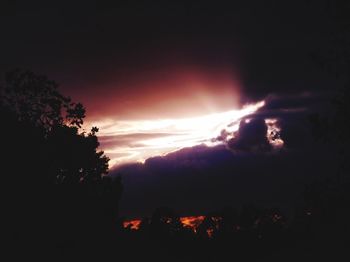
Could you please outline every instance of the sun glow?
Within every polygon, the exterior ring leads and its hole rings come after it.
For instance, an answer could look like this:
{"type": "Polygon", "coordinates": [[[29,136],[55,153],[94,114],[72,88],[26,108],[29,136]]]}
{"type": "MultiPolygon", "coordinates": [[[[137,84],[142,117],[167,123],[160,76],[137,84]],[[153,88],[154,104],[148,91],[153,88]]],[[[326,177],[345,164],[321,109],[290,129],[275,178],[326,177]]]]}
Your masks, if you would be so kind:
{"type": "Polygon", "coordinates": [[[255,112],[260,108],[264,106],[265,102],[261,101],[257,103],[247,105],[240,109],[210,114],[196,117],[167,119],[151,120],[118,121],[108,120],[100,122],[88,123],[86,127],[97,126],[100,128],[99,137],[101,144],[101,149],[111,158],[110,167],[126,163],[135,162],[142,162],[146,159],[153,156],[160,156],[182,148],[203,144],[209,146],[213,146],[223,142],[214,139],[219,136],[221,131],[224,130],[229,133],[233,133],[237,131],[239,127],[239,123],[241,119],[255,112]]]}

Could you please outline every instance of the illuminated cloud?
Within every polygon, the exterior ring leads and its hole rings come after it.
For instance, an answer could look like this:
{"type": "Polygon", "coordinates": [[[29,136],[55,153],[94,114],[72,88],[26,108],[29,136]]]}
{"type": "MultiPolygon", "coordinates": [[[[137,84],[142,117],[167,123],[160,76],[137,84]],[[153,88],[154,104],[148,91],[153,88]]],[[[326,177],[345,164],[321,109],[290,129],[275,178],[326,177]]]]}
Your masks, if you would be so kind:
{"type": "Polygon", "coordinates": [[[291,95],[281,95],[271,94],[262,101],[244,106],[240,109],[224,111],[217,111],[213,113],[200,115],[195,117],[185,117],[137,120],[125,120],[117,121],[110,118],[95,122],[91,121],[87,123],[86,127],[96,126],[100,127],[99,138],[102,148],[111,159],[110,169],[124,164],[138,162],[142,163],[147,159],[158,156],[163,156],[169,153],[185,148],[193,147],[197,145],[203,145],[210,147],[226,143],[232,150],[251,151],[268,151],[284,147],[289,148],[297,143],[302,143],[304,135],[298,135],[306,125],[302,120],[307,112],[312,112],[313,108],[319,108],[319,104],[323,101],[323,96],[318,96],[308,93],[291,95]],[[294,123],[300,123],[296,127],[294,123]]]}
{"type": "Polygon", "coordinates": [[[184,148],[202,144],[209,146],[214,146],[223,142],[215,139],[224,130],[229,134],[233,134],[238,130],[241,119],[255,112],[260,108],[264,106],[265,102],[261,101],[257,103],[248,105],[238,110],[232,110],[195,117],[151,120],[142,120],[120,121],[109,120],[87,123],[86,127],[97,126],[100,128],[99,136],[101,144],[101,149],[111,158],[110,165],[111,167],[122,164],[133,162],[143,162],[148,158],[154,156],[160,156],[184,148]]]}
{"type": "Polygon", "coordinates": [[[281,148],[284,144],[284,142],[280,134],[282,130],[278,121],[278,119],[274,118],[268,118],[264,120],[267,127],[267,139],[268,139],[270,144],[275,148],[281,148]]]}

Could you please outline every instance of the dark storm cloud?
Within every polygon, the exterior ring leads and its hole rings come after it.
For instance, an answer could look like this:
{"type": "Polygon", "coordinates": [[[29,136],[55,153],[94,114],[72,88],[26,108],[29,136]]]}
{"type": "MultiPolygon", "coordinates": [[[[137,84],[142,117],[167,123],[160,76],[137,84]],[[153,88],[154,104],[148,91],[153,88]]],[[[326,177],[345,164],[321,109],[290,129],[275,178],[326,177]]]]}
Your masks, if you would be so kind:
{"type": "Polygon", "coordinates": [[[311,131],[312,129],[310,118],[314,113],[321,113],[323,114],[329,110],[331,105],[331,98],[334,94],[330,92],[323,92],[319,93],[309,92],[301,92],[303,93],[276,94],[276,93],[267,95],[264,99],[265,105],[252,114],[245,117],[240,123],[239,130],[233,134],[235,138],[228,139],[232,134],[223,129],[221,133],[216,139],[218,141],[226,141],[229,147],[235,150],[248,151],[257,150],[268,151],[272,149],[266,134],[271,131],[268,127],[267,121],[272,121],[276,124],[270,125],[281,130],[277,132],[277,137],[282,139],[284,143],[284,149],[298,148],[310,146],[310,143],[313,139],[311,131]]]}
{"type": "Polygon", "coordinates": [[[294,111],[303,110],[319,109],[321,106],[325,106],[328,101],[329,104],[329,95],[333,95],[329,92],[318,93],[312,92],[308,92],[304,92],[291,94],[279,94],[281,95],[274,94],[268,95],[265,99],[266,105],[263,110],[279,110],[282,112],[294,111]]]}
{"type": "Polygon", "coordinates": [[[243,151],[260,150],[267,151],[271,149],[271,146],[266,135],[268,130],[267,126],[264,119],[258,118],[252,118],[248,123],[241,121],[236,137],[228,141],[228,145],[235,150],[245,150],[243,151]]]}
{"type": "Polygon", "coordinates": [[[158,206],[170,206],[183,213],[204,212],[225,205],[239,206],[245,203],[250,202],[261,205],[274,206],[280,206],[292,208],[294,203],[298,201],[303,189],[303,185],[332,171],[330,157],[325,153],[315,155],[314,152],[306,151],[302,153],[284,152],[277,154],[233,152],[225,147],[207,148],[202,146],[189,149],[185,152],[180,151],[164,157],[151,158],[144,164],[129,165],[115,170],[112,174],[121,174],[125,188],[122,204],[122,214],[136,216],[145,215],[158,206]],[[315,161],[321,161],[322,165],[315,165],[315,161]]]}
{"type": "Polygon", "coordinates": [[[281,129],[280,135],[285,144],[283,145],[287,149],[296,148],[300,150],[305,147],[311,146],[312,142],[314,139],[312,132],[312,125],[310,120],[310,116],[318,113],[327,114],[331,107],[331,100],[334,95],[332,92],[321,92],[317,93],[313,92],[301,92],[303,93],[285,94],[270,94],[265,98],[266,105],[255,113],[249,116],[254,119],[278,119],[278,125],[281,129]]]}

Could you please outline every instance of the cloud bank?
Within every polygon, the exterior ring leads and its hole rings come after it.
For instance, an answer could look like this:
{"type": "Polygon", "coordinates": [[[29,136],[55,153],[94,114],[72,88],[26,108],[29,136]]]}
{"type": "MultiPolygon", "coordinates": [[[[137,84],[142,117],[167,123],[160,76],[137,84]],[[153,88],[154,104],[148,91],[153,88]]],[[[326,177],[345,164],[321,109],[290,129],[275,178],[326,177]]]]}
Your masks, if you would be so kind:
{"type": "Polygon", "coordinates": [[[239,127],[239,123],[241,119],[255,112],[260,108],[264,106],[264,102],[263,101],[245,106],[241,109],[203,115],[196,117],[148,120],[141,120],[119,121],[109,120],[87,124],[91,126],[97,125],[100,129],[99,138],[101,148],[111,159],[110,164],[112,167],[127,163],[138,162],[143,162],[150,157],[163,155],[186,147],[190,147],[201,144],[212,146],[225,142],[215,139],[223,130],[229,134],[227,138],[232,137],[239,127]]]}
{"type": "Polygon", "coordinates": [[[265,105],[258,110],[240,119],[237,130],[225,130],[215,139],[221,142],[213,147],[203,144],[184,148],[165,155],[148,158],[144,163],[138,163],[119,166],[110,173],[114,175],[122,175],[125,191],[122,202],[122,213],[127,216],[141,216],[149,213],[158,206],[172,206],[184,215],[203,212],[227,205],[237,206],[247,203],[270,206],[281,206],[291,210],[301,198],[304,185],[334,172],[335,155],[316,143],[312,136],[308,119],[309,114],[325,108],[325,96],[299,94],[297,95],[270,95],[265,100],[265,105]],[[283,141],[283,146],[277,146],[272,144],[273,138],[277,141],[283,141]]]}

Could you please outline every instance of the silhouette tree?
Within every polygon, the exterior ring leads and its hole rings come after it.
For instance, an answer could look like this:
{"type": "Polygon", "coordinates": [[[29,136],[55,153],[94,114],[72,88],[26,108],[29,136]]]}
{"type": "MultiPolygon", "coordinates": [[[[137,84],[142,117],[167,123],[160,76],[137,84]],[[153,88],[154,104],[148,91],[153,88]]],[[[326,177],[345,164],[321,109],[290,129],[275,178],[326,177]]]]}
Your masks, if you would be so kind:
{"type": "Polygon", "coordinates": [[[8,213],[12,215],[9,219],[10,238],[17,248],[22,247],[34,252],[36,246],[42,246],[41,252],[54,252],[71,254],[80,249],[90,253],[101,248],[108,241],[116,228],[116,223],[118,215],[118,204],[122,191],[122,187],[120,177],[114,180],[107,176],[109,158],[105,156],[103,151],[98,151],[99,142],[96,134],[99,128],[93,127],[89,133],[81,131],[85,114],[85,108],[79,103],[72,102],[70,98],[64,96],[58,91],[56,83],[42,76],[29,71],[14,70],[6,75],[0,90],[0,116],[5,126],[0,129],[0,134],[3,140],[2,147],[4,153],[1,169],[7,172],[3,179],[6,187],[8,213]]]}
{"type": "Polygon", "coordinates": [[[167,207],[158,207],[154,212],[151,219],[150,228],[153,234],[157,236],[165,237],[169,237],[173,236],[179,232],[181,229],[182,231],[183,226],[179,218],[173,210],[167,207]]]}
{"type": "MultiPolygon", "coordinates": [[[[37,133],[37,140],[43,140],[38,143],[43,153],[38,155],[33,155],[34,160],[46,160],[44,161],[39,161],[41,166],[46,165],[46,172],[50,173],[55,179],[57,183],[80,182],[84,179],[98,179],[108,171],[108,159],[102,151],[97,151],[99,144],[96,135],[99,129],[95,127],[87,134],[84,132],[79,132],[85,116],[85,108],[79,103],[72,102],[70,98],[61,95],[57,89],[57,84],[43,76],[34,74],[33,72],[27,71],[14,70],[6,75],[4,86],[1,87],[1,108],[5,119],[11,117],[12,122],[17,121],[17,125],[23,125],[37,133]]],[[[11,130],[11,132],[19,133],[19,130],[11,130]]],[[[17,134],[23,136],[28,134],[23,133],[17,134]]]]}
{"type": "Polygon", "coordinates": [[[85,116],[85,108],[79,103],[72,102],[71,99],[60,94],[58,90],[58,85],[53,81],[47,79],[47,77],[41,75],[37,75],[30,71],[22,71],[17,69],[6,74],[4,86],[2,88],[2,104],[9,107],[14,111],[19,121],[26,121],[43,128],[47,131],[58,125],[65,125],[75,126],[80,128],[83,123],[83,119],[85,116]]]}

